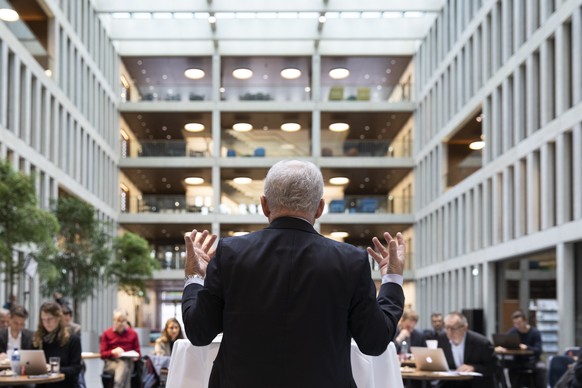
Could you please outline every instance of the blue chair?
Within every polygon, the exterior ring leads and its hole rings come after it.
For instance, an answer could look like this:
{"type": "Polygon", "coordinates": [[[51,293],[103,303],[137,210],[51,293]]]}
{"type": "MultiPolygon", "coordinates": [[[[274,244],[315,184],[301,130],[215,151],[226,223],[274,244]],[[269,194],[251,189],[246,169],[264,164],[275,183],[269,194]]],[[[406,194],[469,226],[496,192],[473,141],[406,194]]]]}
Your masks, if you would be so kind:
{"type": "Polygon", "coordinates": [[[567,356],[559,355],[554,355],[549,358],[548,363],[548,383],[551,388],[553,388],[562,375],[568,370],[568,366],[574,362],[573,358],[567,356]]]}
{"type": "Polygon", "coordinates": [[[257,147],[254,151],[254,156],[257,157],[264,157],[266,154],[265,148],[263,147],[257,147]]]}
{"type": "Polygon", "coordinates": [[[329,206],[329,212],[332,213],[344,213],[345,209],[345,200],[331,200],[329,206]]]}
{"type": "Polygon", "coordinates": [[[227,152],[227,157],[235,157],[236,155],[236,151],[232,149],[228,149],[227,152]]]}
{"type": "Polygon", "coordinates": [[[375,198],[363,198],[359,201],[358,208],[358,212],[363,213],[375,213],[377,209],[378,205],[378,200],[375,198]]]}

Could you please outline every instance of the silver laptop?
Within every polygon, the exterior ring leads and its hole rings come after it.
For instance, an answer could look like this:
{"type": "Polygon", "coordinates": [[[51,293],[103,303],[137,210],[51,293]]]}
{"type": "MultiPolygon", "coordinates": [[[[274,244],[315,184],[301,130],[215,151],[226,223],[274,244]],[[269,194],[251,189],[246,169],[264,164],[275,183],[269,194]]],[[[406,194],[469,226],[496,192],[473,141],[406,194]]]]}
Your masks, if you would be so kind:
{"type": "Polygon", "coordinates": [[[25,375],[39,375],[47,373],[47,365],[45,355],[43,350],[19,350],[20,356],[20,363],[21,367],[25,365],[25,375]]]}
{"type": "Polygon", "coordinates": [[[448,364],[442,348],[432,349],[424,347],[416,347],[414,346],[410,348],[413,355],[417,370],[422,371],[449,371],[448,364]]]}

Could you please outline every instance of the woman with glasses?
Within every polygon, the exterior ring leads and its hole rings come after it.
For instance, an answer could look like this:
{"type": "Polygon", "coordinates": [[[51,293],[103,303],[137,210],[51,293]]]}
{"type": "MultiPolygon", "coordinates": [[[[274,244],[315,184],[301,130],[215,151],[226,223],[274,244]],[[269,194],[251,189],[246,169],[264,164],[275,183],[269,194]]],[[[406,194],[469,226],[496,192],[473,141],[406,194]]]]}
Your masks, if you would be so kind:
{"type": "Polygon", "coordinates": [[[40,308],[38,328],[34,335],[33,342],[33,346],[44,351],[47,362],[50,357],[60,357],[60,373],[65,374],[65,379],[59,382],[50,384],[43,384],[42,387],[53,388],[76,388],[78,385],[80,372],[82,368],[81,363],[81,343],[79,337],[70,333],[63,320],[63,314],[61,306],[55,302],[44,302],[40,308]]]}

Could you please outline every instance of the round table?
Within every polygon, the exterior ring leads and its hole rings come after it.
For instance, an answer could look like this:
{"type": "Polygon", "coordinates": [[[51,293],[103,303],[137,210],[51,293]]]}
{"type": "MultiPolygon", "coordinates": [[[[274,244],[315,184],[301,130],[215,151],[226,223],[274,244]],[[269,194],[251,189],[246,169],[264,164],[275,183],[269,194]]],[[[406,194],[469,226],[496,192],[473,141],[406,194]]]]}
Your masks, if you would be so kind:
{"type": "Polygon", "coordinates": [[[423,371],[407,367],[403,367],[401,370],[401,375],[404,380],[419,380],[423,382],[423,387],[428,387],[428,381],[436,380],[459,381],[469,380],[474,378],[475,376],[472,375],[443,372],[423,371]]]}
{"type": "Polygon", "coordinates": [[[20,376],[22,375],[14,376],[0,376],[0,386],[13,386],[35,384],[41,384],[58,382],[64,380],[65,375],[61,373],[57,374],[53,374],[39,375],[38,377],[30,376],[20,376]]]}

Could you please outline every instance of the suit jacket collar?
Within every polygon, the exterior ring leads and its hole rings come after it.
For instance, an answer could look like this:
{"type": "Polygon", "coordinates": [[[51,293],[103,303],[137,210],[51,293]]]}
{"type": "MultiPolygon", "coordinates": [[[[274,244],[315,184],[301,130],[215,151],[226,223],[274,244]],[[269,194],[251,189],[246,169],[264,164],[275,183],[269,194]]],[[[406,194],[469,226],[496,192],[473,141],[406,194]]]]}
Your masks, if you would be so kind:
{"type": "Polygon", "coordinates": [[[315,234],[319,234],[310,223],[302,219],[294,217],[279,217],[272,221],[267,229],[294,229],[303,231],[315,234]]]}

